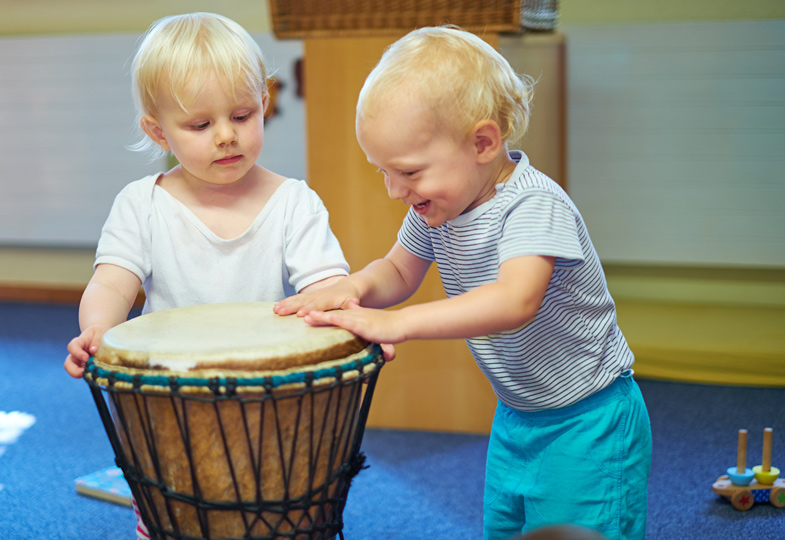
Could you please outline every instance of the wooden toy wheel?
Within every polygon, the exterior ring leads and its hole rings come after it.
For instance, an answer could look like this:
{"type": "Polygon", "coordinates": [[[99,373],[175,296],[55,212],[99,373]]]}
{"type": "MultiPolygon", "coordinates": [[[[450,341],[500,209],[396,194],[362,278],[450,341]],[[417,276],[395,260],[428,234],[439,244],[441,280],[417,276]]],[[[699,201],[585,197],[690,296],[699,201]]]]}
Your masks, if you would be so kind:
{"type": "Polygon", "coordinates": [[[785,508],[785,488],[779,487],[775,487],[771,489],[769,499],[772,505],[778,508],[785,508]]]}
{"type": "Polygon", "coordinates": [[[736,509],[741,511],[745,511],[752,507],[754,503],[754,498],[752,492],[748,490],[740,490],[733,494],[731,500],[732,506],[736,509]]]}

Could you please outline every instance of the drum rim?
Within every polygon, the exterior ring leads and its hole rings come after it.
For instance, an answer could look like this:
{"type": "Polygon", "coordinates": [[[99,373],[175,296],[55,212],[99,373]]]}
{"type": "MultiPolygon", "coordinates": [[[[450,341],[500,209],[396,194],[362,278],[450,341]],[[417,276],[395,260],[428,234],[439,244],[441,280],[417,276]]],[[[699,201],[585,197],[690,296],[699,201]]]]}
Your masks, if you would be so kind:
{"type": "Polygon", "coordinates": [[[342,359],[363,351],[369,346],[369,342],[340,327],[312,326],[297,317],[275,315],[273,311],[274,302],[227,302],[193,305],[151,312],[128,320],[108,330],[94,356],[98,362],[112,369],[125,368],[166,372],[200,372],[209,370],[251,372],[295,369],[331,360],[342,359]],[[193,332],[199,330],[196,335],[221,335],[217,342],[211,338],[207,344],[198,341],[198,348],[183,345],[193,340],[193,332]],[[226,338],[249,324],[253,327],[241,333],[246,338],[257,336],[249,342],[226,338]],[[271,341],[254,333],[258,326],[275,331],[276,338],[271,341]],[[238,326],[232,318],[239,316],[244,323],[238,326]],[[228,327],[216,326],[217,323],[228,324],[228,327]]]}
{"type": "MultiPolygon", "coordinates": [[[[378,370],[383,363],[381,349],[378,344],[372,344],[363,350],[346,358],[327,361],[317,364],[295,367],[288,370],[259,370],[249,371],[245,374],[232,370],[237,376],[218,375],[218,370],[206,370],[217,375],[211,376],[198,376],[198,372],[164,372],[147,370],[109,369],[97,365],[98,361],[91,356],[85,367],[85,379],[90,383],[106,386],[129,385],[135,388],[143,387],[168,391],[186,388],[203,389],[230,388],[267,391],[305,384],[316,384],[325,380],[341,380],[345,374],[354,372],[358,378],[370,371],[378,370]],[[152,374],[139,373],[145,370],[152,374]],[[363,357],[353,358],[365,353],[363,357]]],[[[105,366],[116,367],[109,364],[100,363],[105,366]]]]}

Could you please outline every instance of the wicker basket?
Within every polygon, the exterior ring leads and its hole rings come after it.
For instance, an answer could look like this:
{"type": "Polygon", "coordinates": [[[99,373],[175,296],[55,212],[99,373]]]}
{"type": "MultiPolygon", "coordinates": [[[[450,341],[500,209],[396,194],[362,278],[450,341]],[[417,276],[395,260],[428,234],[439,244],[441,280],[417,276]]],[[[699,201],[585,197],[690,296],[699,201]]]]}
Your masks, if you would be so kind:
{"type": "MultiPolygon", "coordinates": [[[[349,36],[365,36],[404,33],[418,27],[449,23],[477,33],[488,32],[522,32],[522,4],[531,2],[535,4],[544,2],[526,0],[270,0],[274,34],[279,38],[307,38],[349,36]]],[[[555,4],[558,0],[549,0],[546,4],[555,4]]]]}
{"type": "Polygon", "coordinates": [[[547,31],[554,30],[557,24],[559,4],[558,0],[524,0],[521,18],[521,25],[528,30],[547,31]]]}

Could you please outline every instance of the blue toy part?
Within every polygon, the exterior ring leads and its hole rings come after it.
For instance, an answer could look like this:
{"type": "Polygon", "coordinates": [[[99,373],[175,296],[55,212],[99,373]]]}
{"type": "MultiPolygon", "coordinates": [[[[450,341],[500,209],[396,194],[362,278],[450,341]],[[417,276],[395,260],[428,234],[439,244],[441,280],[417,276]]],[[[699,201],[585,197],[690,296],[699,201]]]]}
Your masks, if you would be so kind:
{"type": "Polygon", "coordinates": [[[758,504],[770,502],[770,495],[771,489],[751,489],[754,499],[754,503],[758,504]]]}
{"type": "Polygon", "coordinates": [[[755,474],[753,470],[747,467],[742,474],[738,472],[738,468],[734,466],[727,469],[726,472],[731,481],[733,485],[744,486],[748,486],[755,477],[755,474]]]}

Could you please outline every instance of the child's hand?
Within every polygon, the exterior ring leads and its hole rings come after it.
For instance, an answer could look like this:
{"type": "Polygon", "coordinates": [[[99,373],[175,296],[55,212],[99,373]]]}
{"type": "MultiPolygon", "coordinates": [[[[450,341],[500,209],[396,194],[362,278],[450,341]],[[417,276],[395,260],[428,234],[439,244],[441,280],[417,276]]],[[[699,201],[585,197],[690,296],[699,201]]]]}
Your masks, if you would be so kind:
{"type": "MultiPolygon", "coordinates": [[[[306,321],[315,326],[322,325],[314,320],[309,320],[308,315],[314,313],[336,309],[349,310],[360,309],[359,302],[356,298],[345,298],[345,294],[339,293],[333,297],[325,288],[316,292],[311,292],[290,297],[275,304],[274,311],[280,315],[287,315],[294,313],[302,317],[306,317],[306,321]],[[328,307],[315,307],[318,306],[333,306],[340,301],[338,308],[328,307]]],[[[384,358],[386,362],[392,361],[396,356],[396,351],[391,343],[382,343],[381,347],[384,358]]],[[[341,313],[336,310],[331,313],[341,313]]],[[[333,323],[327,323],[323,325],[330,325],[333,323]]]]}
{"type": "Polygon", "coordinates": [[[320,288],[318,283],[303,289],[301,293],[277,302],[273,307],[273,311],[281,316],[295,314],[301,318],[312,311],[327,311],[337,309],[347,308],[351,302],[358,303],[357,294],[345,277],[329,286],[320,288]]]}
{"type": "MultiPolygon", "coordinates": [[[[392,343],[380,343],[381,348],[385,362],[389,362],[395,359],[397,353],[392,343]]],[[[360,308],[359,303],[354,299],[347,302],[343,309],[353,309],[360,308]]]]}
{"type": "MultiPolygon", "coordinates": [[[[387,344],[399,343],[406,340],[399,311],[389,311],[359,307],[356,301],[346,302],[346,309],[330,311],[310,311],[303,320],[314,326],[337,326],[345,329],[371,342],[387,344]]],[[[396,354],[390,345],[384,345],[385,360],[392,360],[396,354]]]]}
{"type": "Polygon", "coordinates": [[[389,335],[383,332],[382,328],[385,323],[383,321],[391,315],[395,316],[395,312],[384,311],[360,307],[356,299],[350,299],[345,304],[342,310],[325,312],[321,311],[311,311],[304,319],[307,323],[316,326],[332,325],[341,327],[371,342],[380,343],[381,348],[385,362],[390,362],[397,356],[393,344],[405,340],[405,338],[395,341],[385,339],[381,337],[377,339],[371,336],[389,335]],[[366,333],[353,330],[362,326],[370,330],[366,333]],[[382,327],[376,328],[377,324],[382,327]]]}
{"type": "Polygon", "coordinates": [[[83,378],[84,367],[89,358],[97,351],[103,335],[108,329],[100,326],[91,326],[84,330],[81,335],[71,340],[67,347],[69,354],[65,360],[64,367],[68,374],[75,378],[83,378]]]}

